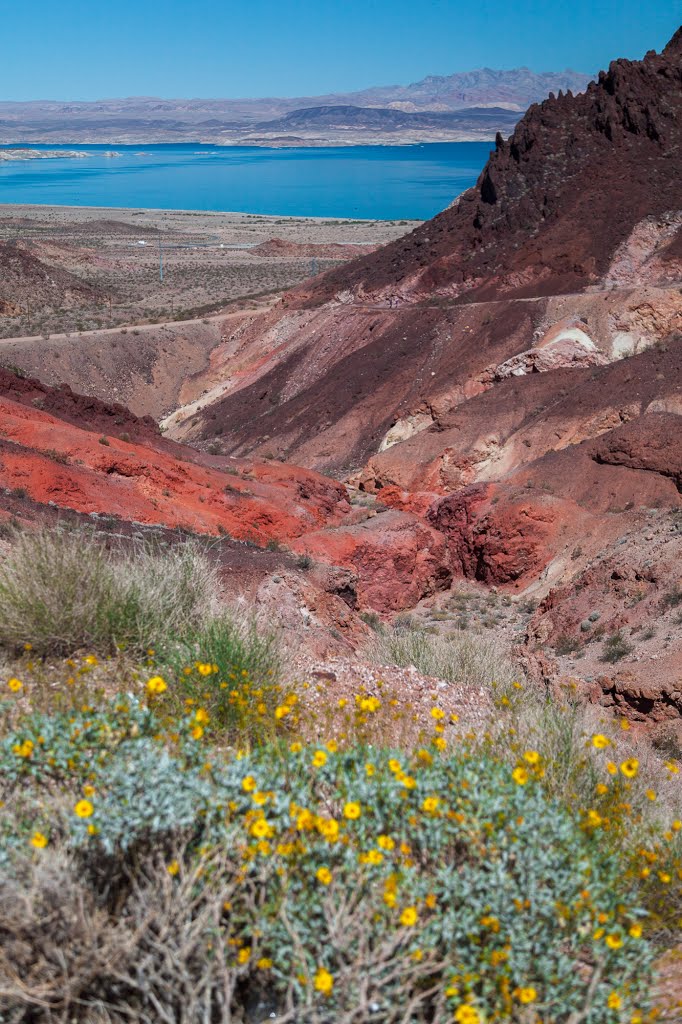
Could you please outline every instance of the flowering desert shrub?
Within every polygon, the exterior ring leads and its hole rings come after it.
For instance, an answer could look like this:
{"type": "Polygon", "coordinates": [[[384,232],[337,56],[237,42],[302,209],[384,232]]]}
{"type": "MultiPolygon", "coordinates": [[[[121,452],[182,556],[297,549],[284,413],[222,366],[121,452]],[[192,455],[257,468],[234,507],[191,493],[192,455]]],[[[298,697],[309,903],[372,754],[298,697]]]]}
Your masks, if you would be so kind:
{"type": "Polygon", "coordinates": [[[511,761],[472,741],[453,748],[443,740],[443,711],[432,708],[433,731],[416,747],[397,750],[355,740],[307,744],[284,733],[286,719],[273,714],[276,729],[269,740],[241,750],[213,747],[211,714],[193,702],[174,715],[171,688],[159,674],[148,679],[145,698],[129,695],[62,713],[16,710],[23,683],[6,684],[5,730],[1,735],[0,1014],[13,1021],[216,1021],[277,1019],[294,1022],[434,1022],[618,1022],[645,1019],[657,926],[651,906],[682,879],[677,840],[682,824],[672,820],[642,848],[608,841],[626,828],[630,790],[639,770],[635,757],[612,764],[608,737],[587,738],[602,773],[593,806],[575,805],[547,791],[545,760],[536,749],[519,749],[511,761]],[[58,943],[40,924],[52,919],[58,943]]]}

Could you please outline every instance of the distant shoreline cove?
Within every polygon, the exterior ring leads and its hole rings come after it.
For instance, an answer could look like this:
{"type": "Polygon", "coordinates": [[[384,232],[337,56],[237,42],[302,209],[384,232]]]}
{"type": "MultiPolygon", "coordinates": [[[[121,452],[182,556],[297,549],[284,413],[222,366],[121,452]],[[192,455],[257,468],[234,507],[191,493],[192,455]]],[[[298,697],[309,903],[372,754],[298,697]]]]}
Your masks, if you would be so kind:
{"type": "MultiPolygon", "coordinates": [[[[107,150],[112,146],[138,149],[145,146],[145,152],[138,152],[139,156],[148,155],[149,150],[164,147],[204,147],[208,150],[217,149],[315,149],[377,147],[416,147],[446,144],[477,143],[494,145],[496,133],[470,133],[434,135],[422,134],[407,136],[403,133],[375,135],[370,134],[366,137],[264,139],[260,138],[223,141],[185,140],[179,143],[170,140],[150,142],[143,139],[117,139],[105,142],[97,141],[79,141],[59,143],[23,142],[0,143],[0,160],[5,159],[4,154],[9,151],[28,154],[25,159],[55,158],[80,158],[92,155],[89,151],[100,153],[105,149],[108,157],[120,157],[122,152],[107,150]]],[[[18,156],[10,159],[23,159],[18,156]]]]}
{"type": "Polygon", "coordinates": [[[230,212],[263,215],[293,216],[374,220],[425,220],[446,207],[465,190],[474,185],[493,147],[490,141],[331,146],[270,146],[173,143],[123,146],[113,151],[108,145],[28,145],[0,146],[0,204],[230,212]]]}
{"type": "MultiPolygon", "coordinates": [[[[92,154],[79,150],[66,150],[58,149],[44,150],[34,147],[10,147],[0,146],[0,162],[10,162],[27,161],[39,159],[86,159],[92,154]]],[[[104,155],[109,158],[113,158],[121,156],[119,152],[108,151],[104,155]]]]}

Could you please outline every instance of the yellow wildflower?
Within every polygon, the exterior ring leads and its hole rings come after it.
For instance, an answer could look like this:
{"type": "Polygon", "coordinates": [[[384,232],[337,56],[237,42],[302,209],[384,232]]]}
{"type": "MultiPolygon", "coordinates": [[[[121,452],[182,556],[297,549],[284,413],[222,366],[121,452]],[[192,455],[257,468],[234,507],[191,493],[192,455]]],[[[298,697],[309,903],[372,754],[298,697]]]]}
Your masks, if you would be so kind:
{"type": "Polygon", "coordinates": [[[337,820],[332,818],[333,819],[324,819],[318,820],[317,825],[318,830],[323,837],[330,841],[337,839],[339,832],[339,824],[337,820]]]}
{"type": "Polygon", "coordinates": [[[176,876],[180,870],[180,863],[176,860],[174,860],[168,864],[166,869],[168,874],[172,876],[176,876]]]}
{"type": "Polygon", "coordinates": [[[317,750],[313,756],[312,761],[312,765],[317,768],[322,767],[326,764],[327,760],[327,754],[322,750],[317,750]]]}
{"type": "Polygon", "coordinates": [[[332,880],[332,874],[330,870],[325,866],[323,866],[318,869],[316,873],[316,877],[319,882],[324,885],[329,885],[332,880]]]}
{"type": "Polygon", "coordinates": [[[439,798],[434,796],[425,798],[422,804],[422,810],[426,813],[435,813],[438,807],[439,803],[439,798]]]}
{"type": "Polygon", "coordinates": [[[330,995],[332,991],[334,982],[333,976],[323,967],[319,967],[314,978],[314,985],[315,989],[324,995],[330,995]]]}
{"type": "Polygon", "coordinates": [[[159,695],[163,693],[167,690],[167,685],[165,681],[161,676],[157,675],[149,679],[146,685],[147,692],[151,695],[159,695]]]}
{"type": "Polygon", "coordinates": [[[592,738],[592,742],[593,746],[597,749],[603,749],[609,746],[611,742],[609,738],[602,734],[595,734],[592,738]]]}
{"type": "Polygon", "coordinates": [[[74,807],[74,813],[81,818],[89,818],[94,812],[94,808],[92,803],[86,799],[81,799],[74,807]]]}
{"type": "Polygon", "coordinates": [[[636,758],[629,758],[621,763],[620,768],[623,775],[627,778],[633,778],[638,774],[639,763],[636,758]]]}
{"type": "Polygon", "coordinates": [[[519,785],[525,785],[528,781],[529,776],[527,770],[521,766],[517,766],[512,773],[512,777],[514,782],[519,785]]]}
{"type": "Polygon", "coordinates": [[[518,1000],[523,1004],[529,1004],[533,1002],[537,999],[537,993],[534,987],[530,986],[524,986],[526,987],[521,987],[515,990],[518,1000]]]}
{"type": "Polygon", "coordinates": [[[361,856],[361,862],[377,866],[383,862],[384,857],[380,850],[373,849],[361,856]]]}
{"type": "Polygon", "coordinates": [[[607,1001],[607,1005],[609,1009],[614,1010],[620,1009],[622,1005],[622,1001],[620,997],[616,991],[612,991],[608,997],[607,1001]]]}
{"type": "Polygon", "coordinates": [[[242,787],[243,791],[248,793],[257,790],[257,783],[254,777],[249,775],[245,777],[242,781],[242,787]]]}
{"type": "Polygon", "coordinates": [[[355,820],[359,818],[361,814],[361,805],[357,802],[352,801],[345,803],[343,811],[344,817],[350,820],[355,820]]]}
{"type": "Polygon", "coordinates": [[[401,924],[405,927],[413,927],[418,921],[418,913],[415,907],[410,906],[403,909],[399,919],[401,924]]]}
{"type": "Polygon", "coordinates": [[[468,1004],[461,1004],[456,1010],[454,1014],[454,1020],[459,1024],[480,1024],[481,1018],[476,1008],[468,1004]]]}
{"type": "Polygon", "coordinates": [[[30,841],[32,846],[38,849],[44,849],[48,844],[48,839],[42,832],[36,831],[33,835],[30,841]]]}
{"type": "Polygon", "coordinates": [[[8,680],[7,686],[10,690],[15,693],[22,689],[23,683],[18,679],[13,677],[8,680]]]}
{"type": "Polygon", "coordinates": [[[540,754],[535,750],[527,750],[523,755],[524,760],[531,765],[536,765],[540,760],[540,754]]]}

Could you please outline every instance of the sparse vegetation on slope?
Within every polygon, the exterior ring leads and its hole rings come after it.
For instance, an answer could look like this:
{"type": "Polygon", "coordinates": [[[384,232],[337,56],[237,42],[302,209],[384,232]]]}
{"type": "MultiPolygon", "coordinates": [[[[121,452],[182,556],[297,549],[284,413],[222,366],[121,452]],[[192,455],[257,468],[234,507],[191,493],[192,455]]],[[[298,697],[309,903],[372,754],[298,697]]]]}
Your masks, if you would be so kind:
{"type": "Polygon", "coordinates": [[[366,652],[369,658],[377,663],[402,667],[414,666],[422,674],[451,682],[463,682],[470,685],[489,686],[494,682],[507,685],[519,676],[519,669],[492,639],[472,633],[463,632],[457,635],[437,636],[415,625],[407,623],[378,631],[375,639],[369,644],[366,652]]]}

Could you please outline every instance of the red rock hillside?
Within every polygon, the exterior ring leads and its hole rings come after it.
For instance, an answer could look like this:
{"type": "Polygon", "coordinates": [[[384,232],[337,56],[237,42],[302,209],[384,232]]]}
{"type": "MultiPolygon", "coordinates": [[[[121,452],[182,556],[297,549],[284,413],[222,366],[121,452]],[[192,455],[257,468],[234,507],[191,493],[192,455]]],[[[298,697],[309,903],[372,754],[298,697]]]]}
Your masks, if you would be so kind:
{"type": "Polygon", "coordinates": [[[212,356],[213,376],[202,399],[166,420],[171,435],[204,448],[209,441],[234,454],[265,453],[337,474],[377,498],[364,518],[357,509],[340,528],[298,535],[295,548],[354,569],[360,602],[386,612],[434,600],[437,591],[463,579],[539,602],[520,644],[529,671],[548,682],[576,680],[593,697],[634,717],[679,718],[682,708],[682,618],[674,609],[681,590],[682,272],[682,29],[660,54],[650,53],[640,62],[617,60],[581,96],[560,95],[530,108],[509,140],[499,139],[479,182],[447,210],[408,236],[288,294],[266,315],[241,324],[212,356]]]}

